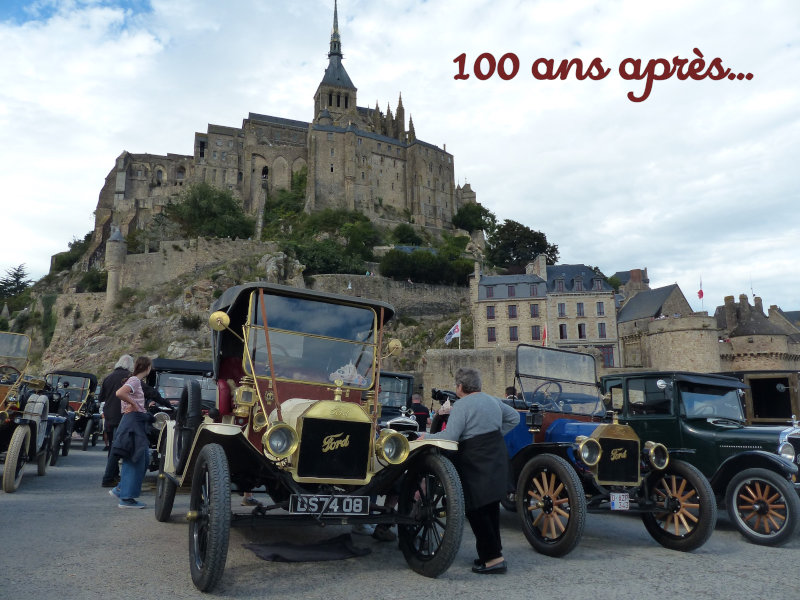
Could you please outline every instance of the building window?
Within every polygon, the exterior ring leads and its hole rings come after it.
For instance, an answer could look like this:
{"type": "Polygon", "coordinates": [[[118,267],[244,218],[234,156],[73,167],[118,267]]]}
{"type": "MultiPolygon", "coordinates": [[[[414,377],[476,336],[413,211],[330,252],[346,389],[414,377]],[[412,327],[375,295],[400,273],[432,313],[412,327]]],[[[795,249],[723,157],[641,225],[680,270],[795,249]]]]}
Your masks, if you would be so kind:
{"type": "Polygon", "coordinates": [[[262,168],[261,175],[261,179],[263,180],[267,180],[268,178],[268,174],[269,170],[267,166],[265,166],[262,168]]]}
{"type": "Polygon", "coordinates": [[[204,159],[205,155],[206,141],[200,141],[199,144],[199,157],[204,159]]]}
{"type": "Polygon", "coordinates": [[[332,98],[332,93],[329,92],[328,97],[328,106],[332,106],[333,103],[332,98]]]}
{"type": "Polygon", "coordinates": [[[596,290],[602,290],[602,280],[600,279],[595,279],[593,282],[593,289],[596,290]]]}
{"type": "Polygon", "coordinates": [[[185,168],[183,167],[179,167],[176,172],[176,178],[179,182],[180,181],[184,180],[185,176],[185,168]]]}
{"type": "Polygon", "coordinates": [[[163,173],[160,169],[156,171],[156,176],[157,186],[161,186],[163,179],[163,173]]]}
{"type": "Polygon", "coordinates": [[[558,303],[558,316],[561,317],[566,317],[566,304],[564,303],[558,303]]]}
{"type": "Polygon", "coordinates": [[[495,307],[494,305],[490,305],[486,307],[486,318],[490,320],[496,319],[495,318],[495,307]]]}
{"type": "Polygon", "coordinates": [[[541,327],[537,325],[531,327],[531,339],[536,341],[541,339],[541,327]]]}
{"type": "Polygon", "coordinates": [[[578,335],[579,339],[586,339],[586,325],[583,323],[579,323],[578,326],[578,335]]]}
{"type": "Polygon", "coordinates": [[[560,324],[559,327],[559,335],[560,339],[568,339],[567,334],[567,325],[565,324],[560,324]]]}
{"type": "Polygon", "coordinates": [[[530,314],[531,318],[539,318],[540,314],[539,309],[539,305],[537,304],[531,304],[530,307],[530,314]]]}
{"type": "Polygon", "coordinates": [[[598,323],[598,337],[603,339],[607,337],[606,334],[606,324],[604,323],[598,323]]]}
{"type": "Polygon", "coordinates": [[[362,138],[358,138],[357,141],[357,145],[359,145],[359,147],[362,143],[362,138]]]}
{"type": "Polygon", "coordinates": [[[603,358],[603,367],[614,367],[614,355],[613,346],[601,346],[599,348],[602,354],[603,358]]]}
{"type": "Polygon", "coordinates": [[[487,330],[487,341],[490,342],[495,342],[496,340],[496,332],[495,327],[488,327],[487,330]]]}
{"type": "Polygon", "coordinates": [[[377,150],[381,150],[381,143],[377,143],[377,150]]]}
{"type": "Polygon", "coordinates": [[[562,280],[557,280],[556,283],[556,291],[559,292],[564,292],[564,281],[562,280]]]}
{"type": "Polygon", "coordinates": [[[577,305],[577,316],[579,317],[583,317],[584,315],[584,303],[582,302],[578,302],[577,305]]]}
{"type": "Polygon", "coordinates": [[[334,171],[334,165],[332,162],[330,165],[330,172],[333,173],[334,171]]]}
{"type": "Polygon", "coordinates": [[[333,139],[333,133],[329,132],[327,134],[327,139],[328,141],[332,141],[333,139]]]}
{"type": "Polygon", "coordinates": [[[538,289],[536,284],[531,284],[530,289],[530,295],[533,297],[537,296],[538,289]]]}
{"type": "Polygon", "coordinates": [[[489,298],[493,298],[494,296],[494,288],[492,287],[486,287],[486,297],[489,298]]]}
{"type": "Polygon", "coordinates": [[[217,151],[213,151],[212,153],[212,157],[213,159],[217,159],[218,156],[217,151]]]}
{"type": "Polygon", "coordinates": [[[515,297],[515,286],[509,285],[508,288],[508,297],[511,298],[511,297],[515,297]]]}
{"type": "Polygon", "coordinates": [[[574,287],[574,291],[583,291],[583,284],[582,280],[576,280],[575,283],[574,287]]]}
{"type": "Polygon", "coordinates": [[[332,158],[335,154],[334,148],[330,148],[330,155],[332,158]]]}
{"type": "Polygon", "coordinates": [[[602,302],[597,302],[596,305],[597,316],[604,316],[604,303],[602,302]]]}
{"type": "Polygon", "coordinates": [[[509,329],[509,340],[512,341],[518,341],[518,327],[516,326],[510,326],[509,329]]]}
{"type": "Polygon", "coordinates": [[[516,319],[517,317],[517,305],[508,305],[508,317],[511,319],[516,319]]]}

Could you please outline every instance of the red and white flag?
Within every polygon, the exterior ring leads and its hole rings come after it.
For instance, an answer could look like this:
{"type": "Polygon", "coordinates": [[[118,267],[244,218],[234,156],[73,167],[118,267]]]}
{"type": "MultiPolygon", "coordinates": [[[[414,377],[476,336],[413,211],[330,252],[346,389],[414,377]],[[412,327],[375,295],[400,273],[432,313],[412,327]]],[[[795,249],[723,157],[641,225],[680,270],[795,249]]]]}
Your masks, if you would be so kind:
{"type": "Polygon", "coordinates": [[[459,319],[455,325],[449,330],[444,339],[445,344],[449,345],[453,338],[461,338],[461,319],[459,319]]]}
{"type": "Polygon", "coordinates": [[[703,299],[704,293],[703,295],[702,283],[702,279],[700,279],[700,287],[697,293],[699,299],[703,299]]]}

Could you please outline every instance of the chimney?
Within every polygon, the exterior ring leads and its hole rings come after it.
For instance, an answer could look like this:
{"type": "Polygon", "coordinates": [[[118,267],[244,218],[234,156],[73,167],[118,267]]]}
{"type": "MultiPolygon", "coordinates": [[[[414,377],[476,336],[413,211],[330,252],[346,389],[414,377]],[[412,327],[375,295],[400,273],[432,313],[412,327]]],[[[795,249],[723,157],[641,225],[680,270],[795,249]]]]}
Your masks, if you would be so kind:
{"type": "Polygon", "coordinates": [[[755,310],[757,310],[760,314],[764,315],[763,306],[761,297],[755,297],[754,300],[754,304],[755,310]]]}
{"type": "Polygon", "coordinates": [[[725,312],[726,326],[729,331],[735,328],[737,324],[736,309],[734,301],[734,297],[731,295],[729,296],[725,296],[724,300],[725,312]]]}
{"type": "Polygon", "coordinates": [[[631,270],[630,271],[630,282],[635,283],[641,283],[643,279],[642,277],[642,273],[641,269],[633,269],[631,270]]]}

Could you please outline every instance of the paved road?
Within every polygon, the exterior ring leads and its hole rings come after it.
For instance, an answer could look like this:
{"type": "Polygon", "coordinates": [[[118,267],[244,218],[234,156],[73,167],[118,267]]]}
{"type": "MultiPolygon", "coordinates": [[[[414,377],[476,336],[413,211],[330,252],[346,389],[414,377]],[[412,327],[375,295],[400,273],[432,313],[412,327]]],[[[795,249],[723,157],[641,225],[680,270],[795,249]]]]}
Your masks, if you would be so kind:
{"type": "MultiPolygon", "coordinates": [[[[638,517],[622,515],[589,515],[583,540],[573,553],[559,560],[538,555],[530,548],[518,528],[515,514],[501,513],[505,554],[511,568],[506,576],[478,576],[469,572],[475,545],[468,527],[456,562],[445,575],[432,581],[410,571],[395,544],[354,536],[359,545],[372,549],[371,555],[357,559],[311,563],[276,563],[263,561],[241,545],[250,541],[324,539],[350,530],[346,527],[251,527],[240,525],[232,530],[226,571],[214,595],[226,598],[350,600],[355,599],[407,599],[500,598],[507,600],[538,598],[602,599],[670,597],[739,600],[758,598],[795,599],[800,597],[797,568],[800,563],[800,537],[781,548],[766,548],[749,544],[722,518],[709,543],[690,555],[663,549],[649,537],[638,517]]],[[[178,494],[171,523],[158,523],[153,516],[152,478],[142,499],[149,504],[146,510],[120,510],[99,483],[106,456],[98,447],[84,452],[74,449],[43,477],[37,477],[35,465],[28,466],[18,493],[0,495],[0,598],[139,600],[154,598],[180,599],[210,597],[195,590],[189,577],[187,527],[183,518],[188,506],[188,495],[178,494]]],[[[235,498],[235,510],[246,512],[235,498]]]]}

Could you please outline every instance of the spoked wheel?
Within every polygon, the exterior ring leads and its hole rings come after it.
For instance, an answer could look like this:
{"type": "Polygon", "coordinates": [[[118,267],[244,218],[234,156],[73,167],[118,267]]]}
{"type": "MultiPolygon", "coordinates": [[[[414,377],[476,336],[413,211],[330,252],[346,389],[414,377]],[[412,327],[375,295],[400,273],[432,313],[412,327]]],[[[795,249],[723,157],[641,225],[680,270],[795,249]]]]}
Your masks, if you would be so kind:
{"type": "Polygon", "coordinates": [[[5,460],[3,475],[3,490],[7,493],[12,493],[17,490],[22,479],[24,467],[28,459],[28,449],[31,437],[31,431],[29,425],[19,425],[14,431],[11,438],[5,460]]]}
{"type": "Polygon", "coordinates": [[[190,510],[189,545],[191,577],[195,586],[201,591],[210,591],[216,586],[224,571],[228,548],[231,515],[230,498],[230,475],[226,454],[219,444],[207,444],[199,453],[193,474],[190,498],[190,510]]]}
{"type": "Polygon", "coordinates": [[[744,536],[753,543],[764,545],[782,545],[791,539],[798,527],[798,517],[800,513],[800,499],[787,481],[774,472],[757,468],[743,471],[731,480],[726,492],[726,504],[730,519],[744,536]]]}
{"type": "Polygon", "coordinates": [[[682,551],[689,551],[699,548],[708,540],[716,524],[717,516],[717,508],[713,491],[707,479],[693,466],[682,461],[676,460],[670,462],[666,470],[651,473],[648,477],[648,485],[652,499],[660,509],[651,513],[642,513],[641,517],[647,530],[656,541],[666,548],[682,551]]]}
{"type": "Polygon", "coordinates": [[[52,435],[52,455],[50,459],[50,466],[56,466],[61,450],[61,445],[62,443],[66,444],[65,431],[66,427],[65,423],[62,423],[54,425],[52,435]]]}
{"type": "Polygon", "coordinates": [[[173,506],[177,487],[173,481],[164,475],[165,459],[166,455],[164,447],[159,450],[159,466],[157,480],[155,502],[155,517],[160,522],[165,522],[169,520],[173,506]]]}
{"type": "Polygon", "coordinates": [[[572,551],[582,537],[587,511],[585,496],[582,485],[575,471],[564,459],[552,454],[544,454],[535,457],[526,464],[519,477],[517,487],[517,511],[521,519],[523,532],[533,548],[539,553],[555,557],[563,556],[572,551]]]}
{"type": "Polygon", "coordinates": [[[83,439],[82,450],[87,451],[89,443],[94,427],[94,423],[92,419],[90,419],[86,422],[84,430],[83,439]]]}
{"type": "Polygon", "coordinates": [[[416,524],[399,526],[399,545],[407,562],[413,571],[428,577],[436,577],[447,570],[455,558],[461,543],[465,513],[463,491],[456,469],[450,461],[441,455],[430,453],[418,459],[410,468],[403,480],[398,509],[400,514],[414,516],[416,524]]]}

